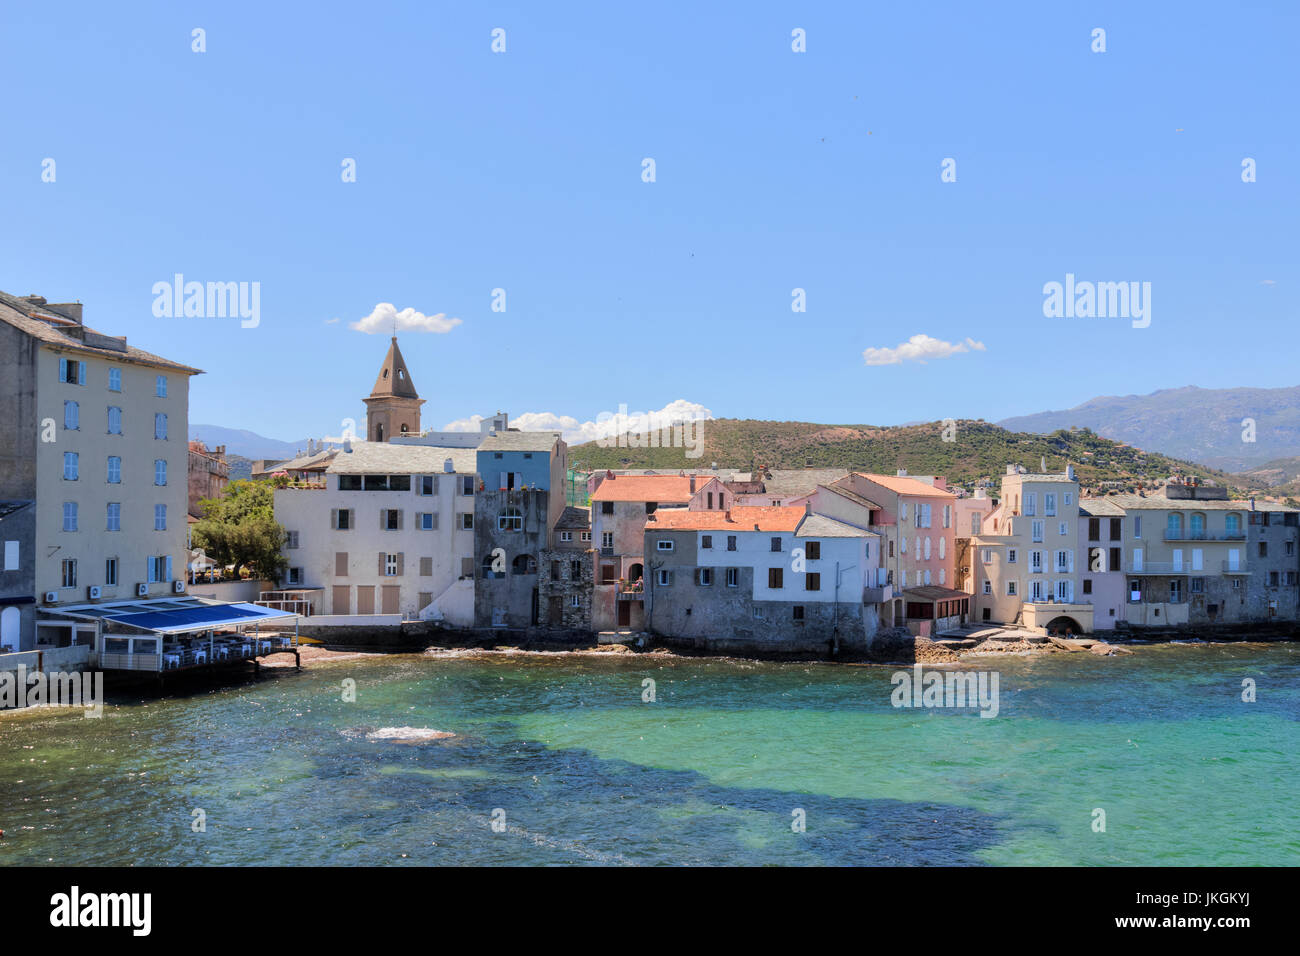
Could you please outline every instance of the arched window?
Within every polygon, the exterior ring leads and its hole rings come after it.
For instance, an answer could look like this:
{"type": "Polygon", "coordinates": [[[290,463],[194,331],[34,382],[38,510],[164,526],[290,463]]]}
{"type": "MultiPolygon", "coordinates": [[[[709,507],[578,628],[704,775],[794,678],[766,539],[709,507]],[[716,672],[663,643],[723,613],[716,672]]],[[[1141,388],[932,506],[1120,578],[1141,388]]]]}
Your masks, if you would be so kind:
{"type": "Polygon", "coordinates": [[[505,570],[494,570],[495,559],[491,553],[483,559],[481,566],[481,573],[483,578],[488,579],[505,577],[505,570]]]}
{"type": "Polygon", "coordinates": [[[1233,536],[1240,535],[1240,516],[1234,513],[1230,513],[1226,515],[1225,524],[1226,533],[1233,536]]]}
{"type": "Polygon", "coordinates": [[[511,507],[506,509],[498,516],[498,530],[503,531],[522,531],[523,527],[523,518],[521,512],[516,508],[511,507]]]}
{"type": "Polygon", "coordinates": [[[537,569],[536,559],[532,555],[522,554],[516,557],[512,563],[512,570],[514,574],[537,574],[537,569]]]}
{"type": "Polygon", "coordinates": [[[403,423],[400,428],[400,430],[403,435],[407,434],[409,430],[407,424],[403,423]]]}
{"type": "Polygon", "coordinates": [[[1167,538],[1176,540],[1182,537],[1182,516],[1178,513],[1170,513],[1167,519],[1167,538]]]}
{"type": "Polygon", "coordinates": [[[383,442],[383,425],[378,423],[375,427],[375,441],[379,442],[383,442]]]}
{"type": "Polygon", "coordinates": [[[0,645],[14,651],[18,651],[20,638],[20,623],[21,613],[18,608],[11,606],[0,612],[0,645]]]}
{"type": "Polygon", "coordinates": [[[1190,536],[1194,539],[1200,539],[1205,537],[1205,515],[1198,513],[1193,513],[1189,519],[1189,526],[1190,536]]]}

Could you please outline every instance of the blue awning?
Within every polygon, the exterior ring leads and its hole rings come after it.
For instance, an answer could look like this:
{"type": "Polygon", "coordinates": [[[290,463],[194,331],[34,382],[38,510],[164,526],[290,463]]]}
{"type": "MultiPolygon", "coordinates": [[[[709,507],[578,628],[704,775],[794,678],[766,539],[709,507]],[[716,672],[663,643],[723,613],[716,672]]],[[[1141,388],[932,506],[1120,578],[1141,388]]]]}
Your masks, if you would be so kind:
{"type": "Polygon", "coordinates": [[[86,620],[99,620],[157,634],[173,634],[261,623],[268,620],[285,621],[299,617],[295,613],[246,603],[211,603],[192,598],[172,598],[156,601],[141,601],[59,608],[41,608],[43,612],[55,616],[86,620]]]}

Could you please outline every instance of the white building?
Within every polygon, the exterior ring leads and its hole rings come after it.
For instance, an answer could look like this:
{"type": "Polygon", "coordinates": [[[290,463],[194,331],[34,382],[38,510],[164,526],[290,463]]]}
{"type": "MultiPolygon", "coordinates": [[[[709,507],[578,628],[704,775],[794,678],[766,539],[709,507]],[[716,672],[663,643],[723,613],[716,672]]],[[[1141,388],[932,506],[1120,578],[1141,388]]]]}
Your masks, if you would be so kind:
{"type": "Polygon", "coordinates": [[[319,612],[334,615],[400,614],[404,619],[425,618],[465,626],[473,624],[475,450],[414,444],[359,442],[346,444],[326,470],[324,488],[282,488],[274,493],[275,517],[288,533],[283,552],[289,563],[286,586],[322,589],[319,612]]]}

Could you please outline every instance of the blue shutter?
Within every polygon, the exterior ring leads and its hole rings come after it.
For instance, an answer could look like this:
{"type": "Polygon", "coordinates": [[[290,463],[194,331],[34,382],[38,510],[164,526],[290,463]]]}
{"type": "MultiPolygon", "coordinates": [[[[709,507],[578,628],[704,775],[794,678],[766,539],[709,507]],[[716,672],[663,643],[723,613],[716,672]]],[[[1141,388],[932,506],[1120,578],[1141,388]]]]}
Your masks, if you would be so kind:
{"type": "Polygon", "coordinates": [[[67,358],[59,358],[59,380],[61,383],[67,380],[67,358]]]}
{"type": "Polygon", "coordinates": [[[165,580],[169,582],[173,580],[172,565],[172,556],[168,555],[165,560],[166,569],[165,570],[165,580]]]}
{"type": "Polygon", "coordinates": [[[85,385],[86,377],[86,367],[84,361],[78,361],[78,385],[85,385]]]}

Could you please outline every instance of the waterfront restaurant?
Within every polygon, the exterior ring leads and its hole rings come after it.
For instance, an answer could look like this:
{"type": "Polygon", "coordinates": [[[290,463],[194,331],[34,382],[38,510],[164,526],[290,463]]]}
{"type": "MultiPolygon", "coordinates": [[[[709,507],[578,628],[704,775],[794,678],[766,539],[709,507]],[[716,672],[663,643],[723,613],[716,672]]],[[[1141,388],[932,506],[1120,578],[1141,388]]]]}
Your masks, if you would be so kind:
{"type": "Polygon", "coordinates": [[[163,673],[257,658],[271,653],[288,652],[298,657],[297,613],[245,603],[220,603],[188,596],[158,600],[88,604],[39,610],[48,617],[40,626],[68,628],[74,636],[92,629],[95,655],[100,669],[163,673]],[[292,620],[294,635],[280,634],[261,635],[260,626],[272,622],[286,626],[292,620]]]}

